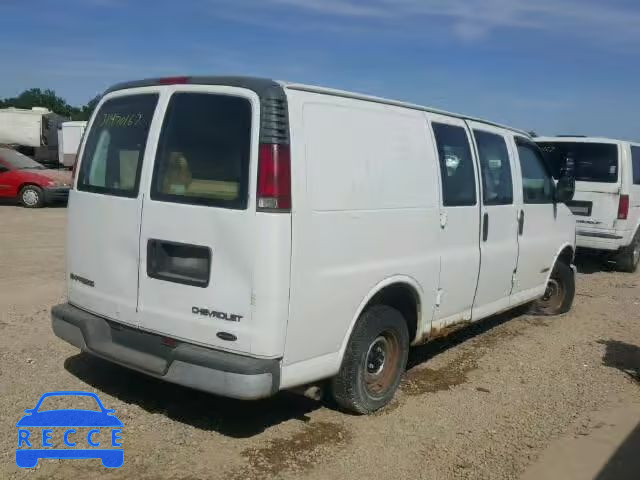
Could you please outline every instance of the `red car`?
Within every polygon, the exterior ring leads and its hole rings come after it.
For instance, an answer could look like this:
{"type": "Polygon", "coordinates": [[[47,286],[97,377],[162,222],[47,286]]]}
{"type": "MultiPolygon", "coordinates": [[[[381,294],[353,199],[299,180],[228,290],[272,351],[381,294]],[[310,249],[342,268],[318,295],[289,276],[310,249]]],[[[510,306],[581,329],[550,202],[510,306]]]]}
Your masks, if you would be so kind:
{"type": "Polygon", "coordinates": [[[71,183],[71,176],[70,172],[49,169],[20,153],[8,148],[0,148],[0,198],[17,198],[24,207],[31,208],[38,208],[55,201],[67,201],[71,183]]]}

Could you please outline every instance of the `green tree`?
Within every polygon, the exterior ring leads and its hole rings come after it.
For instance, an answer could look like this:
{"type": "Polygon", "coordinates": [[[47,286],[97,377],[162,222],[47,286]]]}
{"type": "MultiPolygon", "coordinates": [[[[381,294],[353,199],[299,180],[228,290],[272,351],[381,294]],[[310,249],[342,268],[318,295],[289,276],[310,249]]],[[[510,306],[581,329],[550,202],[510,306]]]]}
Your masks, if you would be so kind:
{"type": "Polygon", "coordinates": [[[102,95],[97,95],[86,104],[80,107],[71,106],[62,98],[57,95],[54,90],[50,89],[31,88],[24,91],[16,97],[0,99],[0,108],[5,108],[12,107],[26,109],[30,109],[34,107],[43,107],[64,117],[70,118],[73,120],[88,120],[100,99],[102,95]]]}
{"type": "Polygon", "coordinates": [[[34,107],[43,107],[60,115],[67,117],[71,115],[72,107],[62,98],[56,95],[55,91],[48,89],[43,90],[39,88],[32,88],[24,91],[15,98],[5,99],[4,104],[18,108],[30,109],[34,107]]]}
{"type": "Polygon", "coordinates": [[[71,117],[74,120],[89,120],[90,117],[101,98],[101,95],[97,95],[92,99],[85,105],[79,108],[74,108],[74,112],[72,112],[71,117]]]}

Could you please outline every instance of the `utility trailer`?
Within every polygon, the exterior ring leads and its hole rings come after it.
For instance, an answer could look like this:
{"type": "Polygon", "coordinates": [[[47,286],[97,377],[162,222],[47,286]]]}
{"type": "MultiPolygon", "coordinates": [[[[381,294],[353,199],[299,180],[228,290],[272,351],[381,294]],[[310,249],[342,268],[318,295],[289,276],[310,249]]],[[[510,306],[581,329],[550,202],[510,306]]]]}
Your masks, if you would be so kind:
{"type": "Polygon", "coordinates": [[[65,118],[43,107],[34,107],[30,109],[11,108],[0,109],[0,145],[6,145],[26,155],[43,164],[58,164],[58,125],[63,122],[65,118]]]}

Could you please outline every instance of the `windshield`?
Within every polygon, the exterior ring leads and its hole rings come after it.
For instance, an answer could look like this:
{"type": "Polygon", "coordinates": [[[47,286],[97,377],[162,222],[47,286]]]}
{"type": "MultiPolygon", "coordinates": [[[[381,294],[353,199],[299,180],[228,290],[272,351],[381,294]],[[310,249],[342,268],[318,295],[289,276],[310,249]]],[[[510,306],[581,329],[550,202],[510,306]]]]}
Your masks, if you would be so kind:
{"type": "Polygon", "coordinates": [[[573,159],[575,177],[576,181],[607,183],[616,183],[618,179],[618,147],[614,144],[578,142],[540,142],[539,146],[546,156],[554,177],[558,179],[562,170],[565,166],[568,158],[573,159]]]}
{"type": "Polygon", "coordinates": [[[6,161],[10,166],[16,169],[36,169],[40,170],[45,169],[45,167],[28,157],[14,150],[8,149],[0,149],[0,157],[6,161]]]}

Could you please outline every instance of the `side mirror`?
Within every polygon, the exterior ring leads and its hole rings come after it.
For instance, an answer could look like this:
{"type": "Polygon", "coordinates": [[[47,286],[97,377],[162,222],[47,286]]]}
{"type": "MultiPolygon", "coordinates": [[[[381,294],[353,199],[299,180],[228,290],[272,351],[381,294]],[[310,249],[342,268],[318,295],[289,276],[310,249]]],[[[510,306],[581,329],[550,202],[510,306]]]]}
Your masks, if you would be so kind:
{"type": "Polygon", "coordinates": [[[574,196],[575,192],[575,179],[571,176],[567,175],[563,175],[558,181],[556,186],[555,193],[555,199],[554,197],[556,203],[566,203],[572,200],[574,196]]]}
{"type": "Polygon", "coordinates": [[[10,170],[6,167],[2,165],[0,165],[0,173],[3,173],[8,171],[10,170]]]}

